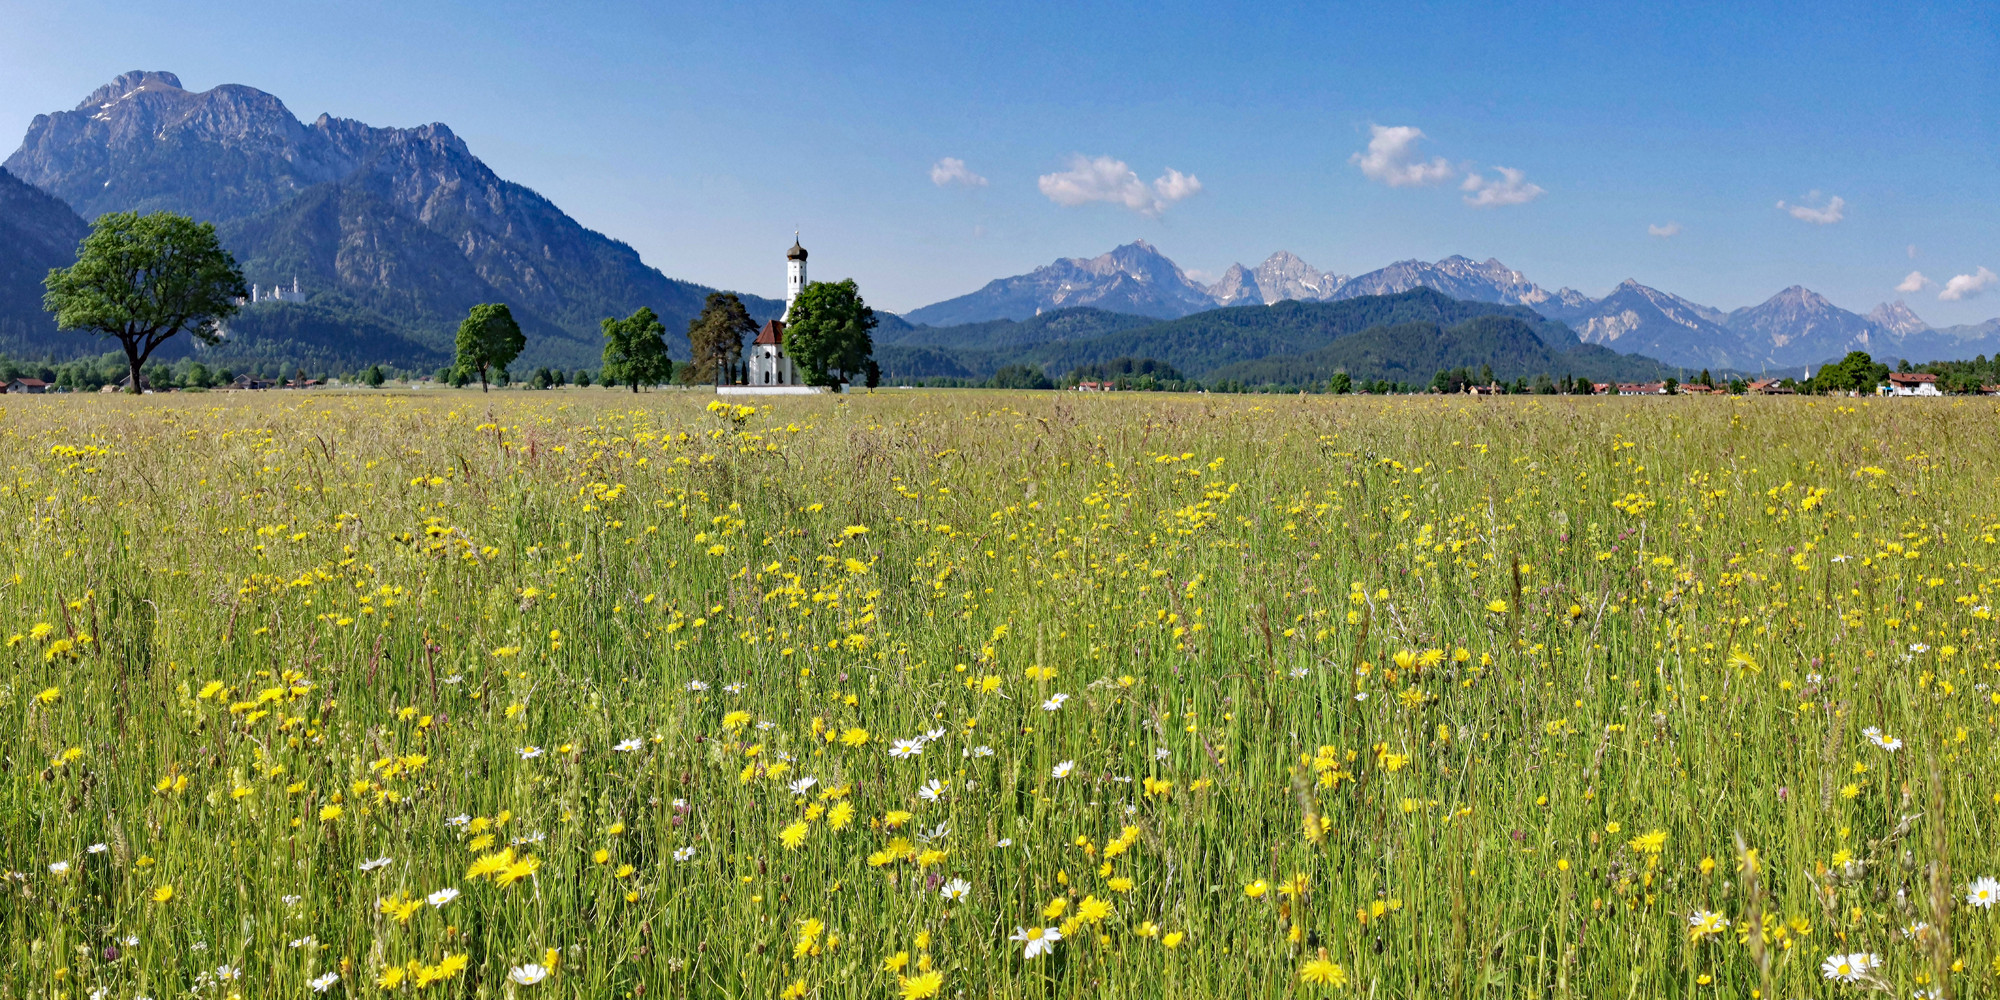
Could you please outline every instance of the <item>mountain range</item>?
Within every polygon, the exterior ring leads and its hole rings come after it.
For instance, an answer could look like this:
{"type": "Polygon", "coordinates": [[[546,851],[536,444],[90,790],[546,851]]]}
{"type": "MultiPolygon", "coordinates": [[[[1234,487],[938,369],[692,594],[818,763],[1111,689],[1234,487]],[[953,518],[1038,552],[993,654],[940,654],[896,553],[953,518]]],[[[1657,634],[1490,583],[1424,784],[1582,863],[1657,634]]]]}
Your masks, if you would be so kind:
{"type": "MultiPolygon", "coordinates": [[[[37,116],[4,167],[21,180],[60,199],[85,220],[106,212],[170,210],[214,223],[251,283],[267,287],[295,282],[307,293],[303,304],[254,305],[231,323],[232,351],[254,355],[307,354],[336,365],[385,361],[424,367],[449,357],[454,328],[472,304],[506,301],[530,338],[522,364],[589,364],[600,354],[599,319],[650,305],[678,339],[711,289],[663,276],[627,245],[582,226],[536,192],[498,177],[444,124],[385,129],[323,114],[307,125],[294,116],[277,97],[247,86],[226,85],[191,93],[172,72],[135,72],[122,75],[69,111],[37,116]]],[[[775,317],[782,303],[745,295],[754,318],[775,317]]]]}
{"type": "Polygon", "coordinates": [[[908,320],[933,326],[1028,319],[1046,311],[1086,306],[1169,320],[1221,307],[1294,301],[1332,301],[1430,288],[1456,299],[1527,307],[1544,317],[1568,324],[1582,341],[1684,367],[1753,371],[1821,365],[1854,350],[1919,362],[2000,352],[2000,321],[1944,329],[1930,328],[1902,302],[1884,303],[1865,316],[1844,310],[1802,286],[1787,288],[1763,303],[1727,312],[1627,280],[1599,299],[1567,287],[1551,292],[1497,260],[1476,261],[1457,255],[1434,262],[1407,259],[1352,278],[1320,271],[1288,251],[1274,254],[1253,269],[1235,263],[1213,284],[1203,285],[1142,239],[1095,258],[1065,258],[1022,275],[992,281],[978,291],[911,311],[908,320]]]}
{"type": "Polygon", "coordinates": [[[915,326],[877,332],[875,353],[886,379],[902,381],[935,376],[984,380],[1004,366],[1024,365],[1058,375],[1083,366],[1102,365],[1124,359],[1153,359],[1202,382],[1302,386],[1345,372],[1358,379],[1424,384],[1440,369],[1491,367],[1496,378],[1573,375],[1600,381],[1661,379],[1677,373],[1669,365],[1580,341],[1573,330],[1524,306],[1456,299],[1426,286],[1397,293],[1308,302],[1294,300],[1216,308],[1165,321],[1086,307],[1060,309],[1027,318],[943,327],[915,326]]]}
{"type": "MultiPolygon", "coordinates": [[[[422,370],[449,360],[456,324],[472,303],[506,301],[530,337],[521,365],[592,365],[600,355],[599,320],[650,305],[665,321],[682,357],[685,325],[711,290],[648,268],[630,246],[581,226],[537,192],[499,177],[445,124],[387,129],[325,114],[304,123],[273,95],[239,84],[189,92],[172,72],[131,72],[100,88],[71,110],[37,116],[0,173],[0,351],[35,358],[95,353],[106,345],[57,331],[41,306],[41,276],[71,259],[88,220],[106,212],[170,210],[213,222],[255,286],[300,286],[305,300],[258,302],[233,319],[217,360],[258,359],[349,371],[379,361],[422,370]]],[[[1395,298],[1422,288],[1454,300],[1501,307],[1536,331],[1540,348],[1504,348],[1523,363],[1540,349],[1578,375],[1671,366],[1751,372],[1823,364],[1853,349],[1916,361],[2000,353],[2000,321],[1933,330],[1900,301],[1859,316],[1797,285],[1757,305],[1726,313],[1628,280],[1598,299],[1567,287],[1551,292],[1495,259],[1404,260],[1356,277],[1321,271],[1291,253],[1277,252],[1253,268],[1235,264],[1213,283],[1197,280],[1143,240],[1092,258],[1066,258],[899,317],[882,313],[877,338],[890,371],[974,377],[1009,362],[1064,366],[1107,361],[1143,347],[1198,377],[1253,363],[1259,372],[1302,372],[1359,347],[1360,340],[1325,354],[1361,314],[1392,324],[1430,323],[1438,336],[1410,341],[1410,358],[1366,360],[1384,373],[1433,355],[1458,357],[1464,345],[1496,344],[1491,323],[1456,341],[1446,335],[1475,315],[1421,315],[1425,305],[1367,306],[1338,320],[1290,306],[1395,298]],[[1629,366],[1606,360],[1619,354],[1644,356],[1629,366]]],[[[753,319],[778,316],[781,302],[745,295],[753,319]]],[[[165,356],[193,350],[175,342],[165,356]]]]}
{"type": "Polygon", "coordinates": [[[63,201],[13,176],[10,172],[0,167],[0,352],[30,356],[41,353],[56,333],[52,317],[42,309],[43,281],[49,270],[73,262],[78,244],[88,230],[87,224],[63,201]]]}

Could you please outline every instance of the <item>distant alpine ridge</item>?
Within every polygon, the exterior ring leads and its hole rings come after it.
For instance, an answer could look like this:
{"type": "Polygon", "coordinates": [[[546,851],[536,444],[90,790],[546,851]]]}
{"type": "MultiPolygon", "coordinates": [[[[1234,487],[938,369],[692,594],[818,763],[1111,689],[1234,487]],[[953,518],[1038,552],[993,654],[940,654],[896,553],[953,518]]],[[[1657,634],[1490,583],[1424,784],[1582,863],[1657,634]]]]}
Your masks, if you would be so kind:
{"type": "Polygon", "coordinates": [[[1003,320],[1023,321],[1047,311],[1085,307],[1172,320],[1215,308],[1294,301],[1335,301],[1428,288],[1460,300],[1524,306],[1573,328],[1581,341],[1686,367],[1748,371],[1820,365],[1854,350],[1919,362],[2000,352],[2000,320],[1946,329],[1932,329],[1902,302],[1884,303],[1865,316],[1838,308],[1813,291],[1794,285],[1758,305],[1726,312],[1627,280],[1599,299],[1566,287],[1552,293],[1497,260],[1476,261],[1457,255],[1433,263],[1408,259],[1352,278],[1320,271],[1290,252],[1277,252],[1253,269],[1235,263],[1215,283],[1203,286],[1145,241],[1138,240],[1095,258],[1065,258],[1023,275],[995,280],[976,292],[913,310],[905,318],[935,327],[1003,320]]]}
{"type": "Polygon", "coordinates": [[[42,309],[43,281],[50,268],[68,265],[74,260],[77,246],[89,227],[67,204],[0,169],[0,351],[17,356],[38,356],[56,333],[53,317],[42,309]]]}
{"type": "MultiPolygon", "coordinates": [[[[253,307],[231,324],[232,335],[275,354],[306,352],[334,364],[383,360],[416,367],[449,357],[452,332],[469,306],[484,301],[507,301],[531,339],[523,364],[590,364],[600,353],[599,319],[650,305],[678,337],[711,289],[667,277],[643,263],[632,247],[581,226],[540,194],[496,176],[445,124],[383,129],[325,114],[304,124],[276,97],[251,87],[225,84],[203,92],[188,92],[172,72],[131,72],[98,89],[72,110],[35,117],[20,148],[5,161],[6,170],[90,219],[107,212],[170,210],[215,223],[251,283],[266,286],[300,284],[307,302],[253,307]]],[[[780,303],[746,295],[753,317],[776,316],[780,303]]],[[[12,223],[14,210],[0,205],[0,227],[12,223]]]]}

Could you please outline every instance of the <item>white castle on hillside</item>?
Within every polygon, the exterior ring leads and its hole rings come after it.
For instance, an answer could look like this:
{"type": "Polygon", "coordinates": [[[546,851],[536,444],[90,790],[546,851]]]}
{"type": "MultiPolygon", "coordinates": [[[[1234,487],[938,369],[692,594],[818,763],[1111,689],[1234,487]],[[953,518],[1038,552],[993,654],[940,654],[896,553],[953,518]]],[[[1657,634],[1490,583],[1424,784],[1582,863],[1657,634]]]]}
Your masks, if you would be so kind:
{"type": "Polygon", "coordinates": [[[807,252],[800,244],[795,233],[795,243],[787,252],[787,279],[785,319],[766,322],[753,342],[746,363],[746,386],[718,385],[717,392],[728,394],[809,394],[819,392],[819,388],[802,384],[792,359],[784,352],[784,328],[796,300],[807,285],[807,252]]]}
{"type": "Polygon", "coordinates": [[[267,288],[253,284],[247,298],[238,299],[238,305],[255,304],[266,302],[303,302],[305,297],[299,286],[298,279],[294,276],[289,291],[281,285],[275,284],[267,288]]]}

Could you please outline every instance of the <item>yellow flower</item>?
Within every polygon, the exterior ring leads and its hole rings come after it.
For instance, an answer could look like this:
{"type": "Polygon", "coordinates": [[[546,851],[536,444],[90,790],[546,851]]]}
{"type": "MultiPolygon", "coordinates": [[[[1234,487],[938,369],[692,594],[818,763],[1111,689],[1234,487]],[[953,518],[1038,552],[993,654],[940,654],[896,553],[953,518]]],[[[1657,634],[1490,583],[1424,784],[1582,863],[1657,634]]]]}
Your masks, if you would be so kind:
{"type": "Polygon", "coordinates": [[[499,852],[481,856],[469,867],[465,876],[467,880],[473,880],[490,875],[495,875],[506,870],[515,862],[514,850],[510,847],[499,852]]]}
{"type": "Polygon", "coordinates": [[[802,979],[791,982],[780,994],[781,1000],[800,1000],[806,995],[806,987],[802,979]]]}
{"type": "Polygon", "coordinates": [[[405,976],[404,968],[397,966],[390,966],[379,975],[376,981],[377,987],[384,990],[394,989],[401,984],[405,976]]]}
{"type": "Polygon", "coordinates": [[[170,901],[174,895],[174,887],[170,884],[163,884],[154,891],[152,898],[154,902],[163,904],[170,901]]]}
{"type": "Polygon", "coordinates": [[[1318,958],[1308,961],[1300,970],[1300,980],[1305,983],[1335,988],[1346,986],[1348,979],[1347,974],[1342,966],[1326,958],[1323,949],[1318,958]]]}
{"type": "Polygon", "coordinates": [[[780,831],[779,838],[786,849],[796,849],[803,844],[809,831],[809,825],[803,821],[796,821],[780,831]]]}
{"type": "Polygon", "coordinates": [[[1269,888],[1265,880],[1258,879],[1244,886],[1244,893],[1247,897],[1255,899],[1264,896],[1269,888]]]}
{"type": "Polygon", "coordinates": [[[884,960],[883,970],[894,973],[900,972],[909,963],[909,955],[907,951],[900,951],[884,960]]]}
{"type": "Polygon", "coordinates": [[[1169,950],[1176,949],[1185,937],[1183,932],[1176,931],[1165,934],[1161,939],[1162,945],[1169,950]]]}
{"type": "Polygon", "coordinates": [[[1059,896],[1052,899],[1043,910],[1043,914],[1046,919],[1053,920],[1061,917],[1067,911],[1068,901],[1066,897],[1059,896]]]}
{"type": "Polygon", "coordinates": [[[943,972],[933,970],[914,977],[900,979],[900,995],[903,1000],[922,1000],[936,996],[942,987],[943,981],[943,972]]]}
{"type": "Polygon", "coordinates": [[[1112,914],[1113,908],[1109,902],[1097,899],[1094,895],[1087,895],[1083,900],[1079,902],[1076,915],[1078,919],[1093,924],[1101,922],[1112,914]]]}
{"type": "Polygon", "coordinates": [[[827,822],[830,829],[839,830],[846,828],[852,821],[855,811],[853,804],[845,799],[837,802],[827,813],[827,822]]]}
{"type": "Polygon", "coordinates": [[[340,818],[343,812],[343,808],[337,804],[331,804],[322,808],[319,812],[319,819],[323,822],[331,822],[340,818]]]}
{"type": "Polygon", "coordinates": [[[44,690],[37,695],[37,700],[43,705],[52,705],[61,699],[61,692],[59,687],[51,687],[44,690]]]}
{"type": "Polygon", "coordinates": [[[1504,614],[1508,612],[1509,607],[1508,602],[1503,599],[1496,599],[1486,604],[1486,610],[1491,613],[1496,614],[1504,614]]]}
{"type": "Polygon", "coordinates": [[[869,741],[870,735],[865,729],[858,727],[850,727],[844,731],[840,738],[843,744],[850,747],[861,747],[869,741]]]}
{"type": "Polygon", "coordinates": [[[1633,837],[1627,845],[1636,853],[1657,855],[1661,853],[1667,836],[1665,832],[1659,829],[1633,837]]]}
{"type": "Polygon", "coordinates": [[[519,860],[494,876],[493,880],[496,885],[504,888],[529,877],[541,867],[541,861],[533,856],[519,860]]]}

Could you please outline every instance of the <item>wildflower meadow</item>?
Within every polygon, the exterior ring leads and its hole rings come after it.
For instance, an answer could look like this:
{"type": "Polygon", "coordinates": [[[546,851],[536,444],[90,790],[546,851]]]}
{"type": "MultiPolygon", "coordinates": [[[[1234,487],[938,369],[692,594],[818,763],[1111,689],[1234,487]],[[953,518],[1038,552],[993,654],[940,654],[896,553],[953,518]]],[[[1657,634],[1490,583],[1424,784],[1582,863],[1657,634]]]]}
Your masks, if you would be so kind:
{"type": "Polygon", "coordinates": [[[0,412],[0,639],[0,997],[1213,998],[1258,997],[1989,997],[2000,993],[2000,664],[1991,605],[2000,595],[2000,408],[1986,400],[1321,397],[890,391],[733,405],[696,392],[545,391],[6,397],[0,412]]]}

